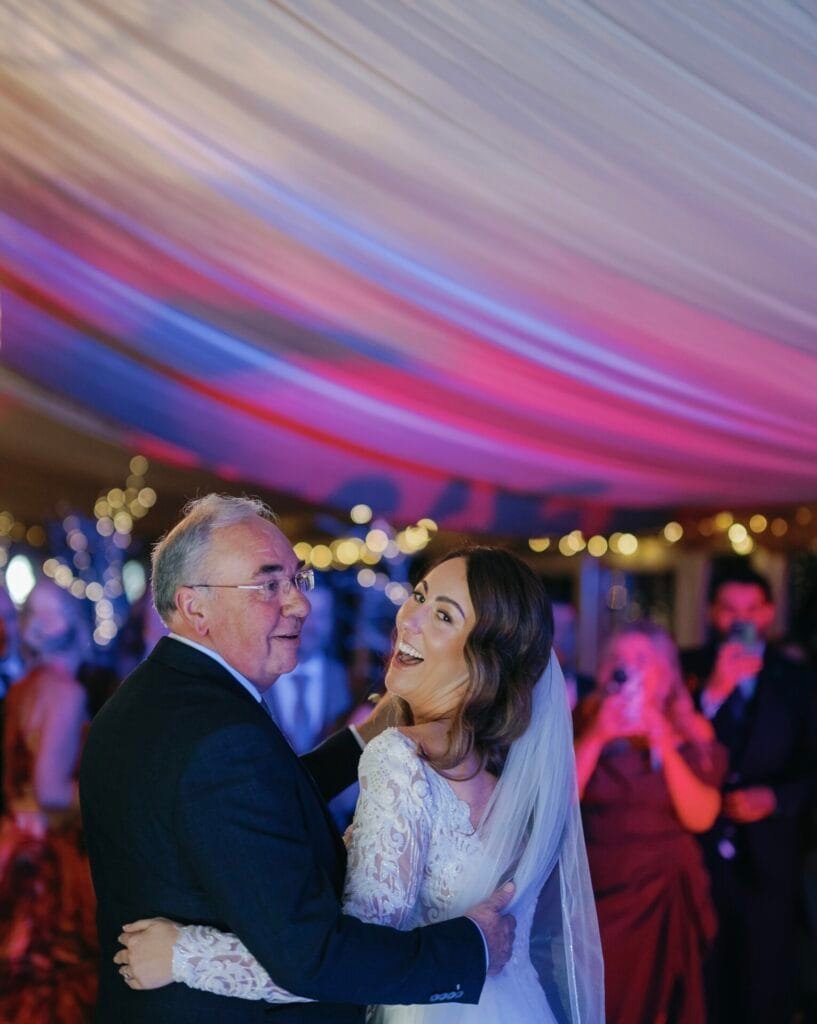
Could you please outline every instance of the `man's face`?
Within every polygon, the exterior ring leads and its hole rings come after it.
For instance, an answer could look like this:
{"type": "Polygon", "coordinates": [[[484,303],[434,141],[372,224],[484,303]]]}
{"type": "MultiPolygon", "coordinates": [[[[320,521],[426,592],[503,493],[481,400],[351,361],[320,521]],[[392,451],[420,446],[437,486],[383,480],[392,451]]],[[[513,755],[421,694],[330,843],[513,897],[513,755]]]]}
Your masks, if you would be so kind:
{"type": "MultiPolygon", "coordinates": [[[[249,679],[262,692],[269,688],[281,674],[292,671],[297,663],[301,628],[310,608],[309,600],[296,588],[283,586],[285,592],[270,598],[260,591],[217,588],[199,590],[203,640],[212,647],[233,667],[249,679]]],[[[214,530],[198,583],[219,584],[251,584],[294,575],[301,565],[287,539],[277,527],[268,521],[258,520],[214,530]]]]}
{"type": "Polygon", "coordinates": [[[710,608],[710,619],[716,631],[722,639],[726,638],[735,623],[752,623],[760,637],[766,637],[774,618],[774,605],[766,599],[763,589],[754,583],[728,582],[718,588],[714,601],[710,608]]]}

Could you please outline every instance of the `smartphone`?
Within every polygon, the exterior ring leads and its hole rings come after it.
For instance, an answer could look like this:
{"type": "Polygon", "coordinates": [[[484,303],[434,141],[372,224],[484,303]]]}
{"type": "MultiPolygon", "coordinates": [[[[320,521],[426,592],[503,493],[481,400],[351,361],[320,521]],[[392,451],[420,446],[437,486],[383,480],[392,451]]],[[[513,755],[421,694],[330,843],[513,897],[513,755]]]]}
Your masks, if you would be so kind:
{"type": "Polygon", "coordinates": [[[751,622],[735,622],[730,629],[727,638],[730,641],[736,641],[740,643],[748,649],[754,651],[758,642],[759,637],[755,625],[751,622]]]}
{"type": "Polygon", "coordinates": [[[618,666],[612,673],[610,680],[605,688],[607,693],[620,695],[624,701],[624,713],[627,720],[634,725],[640,723],[643,717],[644,697],[641,673],[629,670],[622,666],[618,666]]]}

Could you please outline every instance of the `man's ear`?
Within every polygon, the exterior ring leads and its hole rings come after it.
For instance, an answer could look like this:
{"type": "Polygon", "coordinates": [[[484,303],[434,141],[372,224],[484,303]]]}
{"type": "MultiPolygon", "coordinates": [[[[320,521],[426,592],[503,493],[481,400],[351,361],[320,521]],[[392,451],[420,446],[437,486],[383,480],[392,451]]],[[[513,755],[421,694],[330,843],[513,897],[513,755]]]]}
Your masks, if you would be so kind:
{"type": "Polygon", "coordinates": [[[204,638],[209,634],[209,610],[206,596],[197,588],[189,587],[180,587],[176,592],[174,598],[176,613],[184,626],[195,635],[204,638]]]}

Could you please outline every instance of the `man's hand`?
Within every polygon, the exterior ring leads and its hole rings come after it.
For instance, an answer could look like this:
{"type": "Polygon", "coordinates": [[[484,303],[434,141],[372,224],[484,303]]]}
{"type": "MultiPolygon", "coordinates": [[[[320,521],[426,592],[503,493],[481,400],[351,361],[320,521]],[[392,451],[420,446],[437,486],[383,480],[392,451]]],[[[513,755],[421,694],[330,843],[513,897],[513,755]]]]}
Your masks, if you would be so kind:
{"type": "Polygon", "coordinates": [[[761,670],[763,662],[762,654],[747,650],[746,646],[738,641],[729,641],[720,647],[712,673],[705,687],[705,693],[710,700],[719,703],[726,701],[742,679],[757,675],[761,670]]]}
{"type": "Polygon", "coordinates": [[[487,944],[489,957],[488,975],[498,975],[511,957],[515,935],[516,921],[513,916],[501,913],[514,896],[515,888],[512,882],[507,882],[487,899],[467,912],[465,916],[474,921],[480,928],[487,944]]]}
{"type": "Polygon", "coordinates": [[[114,962],[120,965],[120,973],[128,986],[134,989],[152,989],[162,987],[173,982],[172,965],[173,947],[179,935],[179,926],[166,918],[143,919],[124,926],[118,940],[124,947],[113,958],[114,962]]]}
{"type": "Polygon", "coordinates": [[[770,787],[762,786],[756,786],[735,790],[724,795],[723,799],[722,810],[723,815],[735,822],[743,824],[757,822],[770,816],[776,809],[777,803],[775,793],[770,787]]]}

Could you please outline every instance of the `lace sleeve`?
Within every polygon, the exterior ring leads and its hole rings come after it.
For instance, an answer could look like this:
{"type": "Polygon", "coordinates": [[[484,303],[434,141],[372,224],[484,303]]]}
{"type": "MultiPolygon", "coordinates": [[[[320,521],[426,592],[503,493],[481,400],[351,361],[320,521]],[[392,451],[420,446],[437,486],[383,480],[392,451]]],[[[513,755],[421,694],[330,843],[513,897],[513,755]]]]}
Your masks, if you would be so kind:
{"type": "Polygon", "coordinates": [[[344,912],[366,922],[382,924],[405,930],[412,926],[411,915],[415,907],[426,861],[431,820],[429,804],[430,790],[423,765],[412,742],[396,729],[389,729],[368,744],[361,758],[359,770],[360,793],[349,837],[349,856],[344,897],[344,912]]]}
{"type": "Polygon", "coordinates": [[[194,988],[215,994],[250,1000],[262,1000],[273,1003],[309,1002],[310,1000],[292,994],[277,986],[236,935],[221,932],[209,926],[183,926],[173,949],[172,970],[173,980],[194,988]]]}

